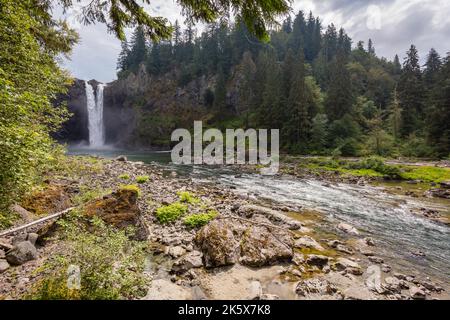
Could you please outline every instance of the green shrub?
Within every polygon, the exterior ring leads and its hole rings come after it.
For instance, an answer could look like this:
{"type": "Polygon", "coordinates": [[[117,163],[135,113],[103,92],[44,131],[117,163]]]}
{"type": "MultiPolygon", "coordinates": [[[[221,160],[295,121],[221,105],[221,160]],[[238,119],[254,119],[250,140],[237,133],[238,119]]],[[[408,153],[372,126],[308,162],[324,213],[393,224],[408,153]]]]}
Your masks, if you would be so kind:
{"type": "Polygon", "coordinates": [[[73,32],[55,32],[49,31],[54,27],[57,31],[61,26],[57,21],[44,18],[39,14],[33,13],[28,2],[20,1],[2,0],[0,7],[0,41],[1,45],[0,58],[0,211],[6,214],[8,208],[13,202],[17,201],[36,184],[39,183],[47,169],[52,167],[63,153],[62,147],[58,147],[52,139],[51,134],[58,131],[61,124],[67,120],[68,113],[66,108],[62,105],[53,105],[54,99],[58,94],[65,93],[70,84],[69,75],[59,67],[56,61],[64,46],[68,51],[75,37],[73,32]],[[47,34],[41,37],[37,34],[47,34]]]}
{"type": "Polygon", "coordinates": [[[373,156],[358,162],[349,164],[347,168],[354,169],[361,169],[372,170],[379,173],[392,178],[400,178],[400,173],[401,175],[400,169],[396,166],[385,165],[383,158],[377,157],[378,156],[373,156]]]}
{"type": "Polygon", "coordinates": [[[178,219],[188,211],[188,207],[186,205],[179,202],[178,202],[173,203],[173,204],[161,207],[156,210],[156,216],[159,222],[163,224],[170,223],[175,221],[178,219]]]}
{"type": "Polygon", "coordinates": [[[200,202],[201,201],[189,192],[185,191],[182,192],[179,192],[177,193],[179,197],[180,201],[181,202],[191,204],[196,204],[200,202]]]}
{"type": "Polygon", "coordinates": [[[100,219],[94,218],[89,225],[81,222],[76,214],[58,224],[62,227],[61,240],[65,241],[65,247],[64,254],[56,255],[50,258],[41,272],[43,277],[32,290],[29,299],[48,300],[62,299],[101,300],[131,299],[142,297],[145,293],[147,281],[143,273],[147,251],[147,245],[130,239],[131,230],[123,231],[107,225],[100,219]],[[81,288],[67,288],[67,270],[70,265],[74,265],[80,268],[81,288]]]}
{"type": "Polygon", "coordinates": [[[138,195],[141,195],[141,191],[139,187],[136,185],[122,185],[118,188],[121,190],[123,190],[134,191],[138,193],[138,195]]]}
{"type": "Polygon", "coordinates": [[[119,179],[124,180],[130,180],[130,175],[128,174],[121,174],[119,177],[119,179]]]}
{"type": "Polygon", "coordinates": [[[143,184],[149,181],[150,179],[150,177],[146,175],[147,176],[139,176],[136,178],[136,182],[139,184],[143,184]]]}
{"type": "Polygon", "coordinates": [[[215,211],[211,210],[206,213],[194,214],[185,217],[183,221],[185,225],[191,228],[197,228],[205,226],[207,224],[216,217],[217,217],[218,213],[215,211]]]}

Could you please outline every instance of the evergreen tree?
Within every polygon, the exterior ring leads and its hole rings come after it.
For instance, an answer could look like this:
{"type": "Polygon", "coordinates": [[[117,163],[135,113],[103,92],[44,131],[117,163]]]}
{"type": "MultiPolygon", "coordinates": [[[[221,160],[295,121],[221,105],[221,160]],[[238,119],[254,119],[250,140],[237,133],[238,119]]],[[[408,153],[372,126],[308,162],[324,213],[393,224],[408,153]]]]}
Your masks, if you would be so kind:
{"type": "Polygon", "coordinates": [[[130,48],[131,46],[128,62],[129,60],[129,69],[133,72],[137,72],[140,64],[144,62],[146,58],[147,50],[146,42],[144,33],[142,27],[137,27],[134,31],[131,41],[130,48]]]}
{"type": "Polygon", "coordinates": [[[288,111],[287,118],[287,130],[285,130],[287,136],[286,140],[290,142],[291,151],[298,152],[304,152],[308,142],[310,127],[310,120],[308,116],[308,112],[307,89],[305,81],[306,72],[305,71],[305,64],[303,50],[300,50],[294,66],[294,69],[290,91],[289,95],[287,111],[288,111]]]}
{"type": "Polygon", "coordinates": [[[436,50],[432,48],[429,53],[427,57],[427,59],[423,76],[424,83],[427,89],[431,89],[435,86],[438,79],[438,77],[442,64],[441,58],[440,57],[436,50]]]}
{"type": "Polygon", "coordinates": [[[327,61],[331,61],[335,56],[337,52],[338,40],[337,32],[335,27],[334,24],[332,24],[328,26],[328,27],[323,38],[323,47],[322,49],[327,60],[327,61]]]}
{"type": "Polygon", "coordinates": [[[227,95],[226,82],[227,78],[226,80],[225,72],[221,69],[223,68],[219,68],[214,94],[214,108],[217,112],[218,116],[219,119],[223,119],[225,115],[226,109],[226,99],[227,95]]]}
{"type": "Polygon", "coordinates": [[[431,114],[428,125],[428,140],[435,149],[437,154],[442,157],[448,157],[450,153],[450,54],[448,52],[438,76],[438,81],[433,89],[432,100],[432,108],[430,111],[431,114]]]}
{"type": "Polygon", "coordinates": [[[288,43],[288,48],[292,49],[294,52],[298,52],[299,48],[304,46],[305,37],[306,29],[306,24],[303,11],[299,11],[294,20],[292,33],[290,35],[288,43]]]}
{"type": "Polygon", "coordinates": [[[285,33],[290,34],[292,31],[292,19],[290,15],[283,21],[282,28],[282,29],[285,33]]]}
{"type": "Polygon", "coordinates": [[[281,69],[276,59],[275,51],[271,50],[267,54],[263,56],[265,68],[264,70],[265,74],[264,78],[265,78],[262,94],[262,102],[258,112],[259,125],[265,127],[269,127],[277,129],[280,129],[282,125],[282,117],[283,113],[282,106],[282,80],[281,69]]]}
{"type": "Polygon", "coordinates": [[[376,52],[375,54],[375,49],[373,44],[372,39],[369,39],[368,43],[368,47],[367,51],[371,56],[375,56],[376,52]]]}
{"type": "Polygon", "coordinates": [[[413,44],[407,54],[398,86],[398,91],[400,106],[402,110],[402,136],[406,137],[418,129],[419,121],[423,114],[423,104],[424,92],[421,72],[418,54],[415,46],[413,44]]]}
{"type": "Polygon", "coordinates": [[[127,40],[125,38],[125,40],[121,42],[121,51],[118,58],[117,65],[117,71],[121,72],[125,71],[129,69],[129,59],[130,51],[127,40]]]}
{"type": "Polygon", "coordinates": [[[401,131],[402,111],[400,107],[398,99],[397,88],[395,88],[393,93],[392,96],[392,100],[391,104],[389,108],[389,126],[390,128],[395,141],[397,141],[400,139],[401,131]]]}
{"type": "Polygon", "coordinates": [[[318,114],[312,119],[311,132],[310,149],[317,151],[323,151],[327,145],[328,133],[328,117],[324,114],[318,114]]]}
{"type": "Polygon", "coordinates": [[[396,54],[394,58],[393,65],[393,71],[394,75],[400,75],[402,70],[402,68],[398,55],[396,54]]]}
{"type": "Polygon", "coordinates": [[[354,98],[353,95],[350,74],[347,68],[345,56],[342,54],[338,54],[332,64],[330,72],[331,72],[331,79],[327,99],[325,103],[329,120],[332,121],[342,118],[346,114],[351,113],[354,98]]]}
{"type": "Polygon", "coordinates": [[[244,118],[246,129],[249,125],[249,116],[251,109],[251,104],[254,98],[254,83],[256,72],[256,66],[253,60],[249,51],[246,51],[243,56],[243,58],[239,68],[242,73],[242,83],[239,92],[239,96],[238,115],[244,118]]]}

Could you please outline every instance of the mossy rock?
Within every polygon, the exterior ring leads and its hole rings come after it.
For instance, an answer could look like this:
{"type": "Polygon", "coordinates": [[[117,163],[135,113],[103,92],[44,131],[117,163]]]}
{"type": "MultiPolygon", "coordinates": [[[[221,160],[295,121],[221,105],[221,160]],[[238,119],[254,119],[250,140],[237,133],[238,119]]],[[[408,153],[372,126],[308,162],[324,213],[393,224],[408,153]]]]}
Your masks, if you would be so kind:
{"type": "Polygon", "coordinates": [[[27,197],[23,200],[21,206],[25,209],[37,215],[43,215],[55,213],[60,212],[68,208],[72,205],[71,199],[66,186],[55,184],[49,184],[42,190],[34,192],[27,197]]]}
{"type": "Polygon", "coordinates": [[[107,195],[100,199],[96,199],[90,202],[84,207],[83,214],[88,218],[98,217],[108,224],[120,229],[135,228],[136,232],[135,238],[139,240],[143,240],[147,239],[148,233],[147,229],[142,221],[140,209],[137,204],[137,200],[139,196],[138,190],[127,188],[122,188],[108,195],[107,195]]]}

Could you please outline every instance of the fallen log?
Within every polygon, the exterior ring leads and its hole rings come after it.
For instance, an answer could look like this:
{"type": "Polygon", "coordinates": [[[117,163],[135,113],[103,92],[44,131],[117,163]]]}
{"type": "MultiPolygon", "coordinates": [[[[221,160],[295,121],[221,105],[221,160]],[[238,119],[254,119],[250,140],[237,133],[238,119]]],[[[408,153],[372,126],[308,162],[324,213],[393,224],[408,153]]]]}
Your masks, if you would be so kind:
{"type": "Polygon", "coordinates": [[[74,209],[76,208],[74,207],[65,210],[61,212],[53,214],[43,218],[34,221],[21,226],[17,227],[4,231],[0,233],[0,237],[3,237],[20,231],[24,230],[28,228],[47,221],[58,218],[68,213],[74,209]]]}

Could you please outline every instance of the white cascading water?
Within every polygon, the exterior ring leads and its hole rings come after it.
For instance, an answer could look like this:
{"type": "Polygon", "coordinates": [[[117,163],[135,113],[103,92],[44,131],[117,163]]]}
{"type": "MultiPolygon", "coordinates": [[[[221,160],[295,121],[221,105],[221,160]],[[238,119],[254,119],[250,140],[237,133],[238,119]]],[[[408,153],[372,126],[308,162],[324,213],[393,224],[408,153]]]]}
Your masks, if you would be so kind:
{"type": "Polygon", "coordinates": [[[93,88],[86,80],[85,82],[86,93],[87,101],[88,121],[89,139],[90,147],[98,148],[104,146],[105,141],[104,134],[103,111],[103,98],[104,84],[98,84],[97,89],[96,99],[93,88]]]}

